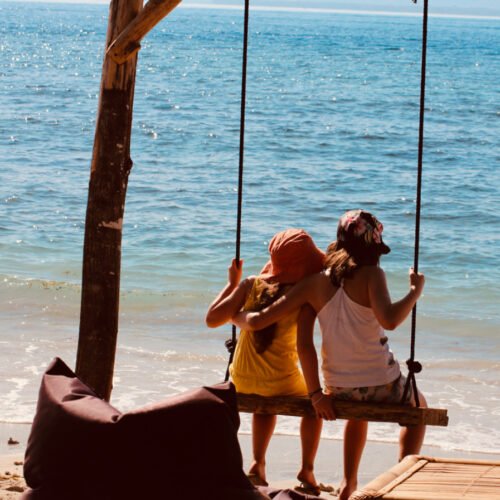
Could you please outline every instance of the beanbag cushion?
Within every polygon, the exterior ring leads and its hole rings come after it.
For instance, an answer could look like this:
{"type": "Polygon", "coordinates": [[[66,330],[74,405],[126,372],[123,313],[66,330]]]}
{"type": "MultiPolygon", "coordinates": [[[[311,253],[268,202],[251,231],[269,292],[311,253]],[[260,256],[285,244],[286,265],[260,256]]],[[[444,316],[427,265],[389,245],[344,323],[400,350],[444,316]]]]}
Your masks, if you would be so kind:
{"type": "Polygon", "coordinates": [[[65,499],[82,500],[198,498],[237,499],[263,498],[243,473],[241,452],[237,438],[239,423],[234,386],[229,383],[195,389],[143,408],[123,414],[108,403],[102,400],[73,373],[60,358],[55,358],[42,378],[36,414],[26,449],[24,473],[29,488],[23,499],[65,499]]]}

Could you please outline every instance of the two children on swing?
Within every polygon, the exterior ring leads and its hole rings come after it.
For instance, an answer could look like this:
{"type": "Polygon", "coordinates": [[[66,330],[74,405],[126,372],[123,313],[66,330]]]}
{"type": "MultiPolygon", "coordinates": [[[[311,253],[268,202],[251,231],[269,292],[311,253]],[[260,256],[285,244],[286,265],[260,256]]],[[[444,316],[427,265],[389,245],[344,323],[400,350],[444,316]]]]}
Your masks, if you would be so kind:
{"type": "MultiPolygon", "coordinates": [[[[233,314],[232,321],[245,332],[260,331],[296,312],[298,324],[297,347],[309,396],[318,416],[329,421],[335,418],[329,395],[339,399],[401,403],[405,381],[389,347],[384,330],[393,330],[406,318],[421,294],[425,281],[423,275],[410,270],[410,291],[400,300],[392,303],[383,270],[379,266],[380,257],[391,250],[382,240],[383,225],[371,214],[361,210],[345,212],[339,221],[336,240],[328,247],[323,270],[306,277],[267,306],[256,308],[246,307],[244,311],[233,314]],[[322,370],[325,387],[319,381],[317,356],[313,341],[313,325],[317,316],[322,334],[322,370]]],[[[357,473],[367,434],[367,421],[347,421],[344,433],[344,477],[340,486],[340,500],[346,500],[357,487],[357,473]]],[[[401,428],[399,458],[419,452],[424,438],[425,425],[401,428]]],[[[415,405],[414,395],[408,390],[406,403],[415,405]]],[[[237,285],[233,282],[232,287],[234,291],[244,287],[243,282],[237,285]]],[[[426,406],[425,398],[419,393],[420,406],[426,406]]],[[[234,262],[230,269],[239,269],[234,262]]]]}

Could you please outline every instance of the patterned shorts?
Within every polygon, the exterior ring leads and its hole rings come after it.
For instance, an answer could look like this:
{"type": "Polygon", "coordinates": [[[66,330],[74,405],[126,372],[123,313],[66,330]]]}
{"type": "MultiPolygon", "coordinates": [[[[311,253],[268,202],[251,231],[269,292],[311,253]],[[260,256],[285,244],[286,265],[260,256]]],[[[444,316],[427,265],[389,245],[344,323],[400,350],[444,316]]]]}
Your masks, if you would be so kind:
{"type": "MultiPolygon", "coordinates": [[[[403,395],[406,382],[406,378],[401,374],[397,379],[390,383],[384,385],[352,388],[326,386],[326,392],[335,398],[341,400],[390,403],[400,403],[403,395]]],[[[404,403],[409,405],[413,399],[413,393],[411,383],[404,403]]]]}

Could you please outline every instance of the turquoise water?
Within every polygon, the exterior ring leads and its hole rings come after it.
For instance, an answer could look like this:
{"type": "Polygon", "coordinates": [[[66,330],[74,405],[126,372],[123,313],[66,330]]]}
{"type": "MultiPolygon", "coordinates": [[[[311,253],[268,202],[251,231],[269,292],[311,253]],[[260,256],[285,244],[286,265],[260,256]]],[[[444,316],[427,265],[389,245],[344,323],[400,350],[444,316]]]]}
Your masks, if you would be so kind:
{"type": "MultiPolygon", "coordinates": [[[[220,381],[225,369],[224,341],[230,329],[208,330],[202,322],[206,308],[225,280],[227,266],[234,253],[241,75],[242,15],[239,11],[178,9],[152,31],[142,43],[137,76],[132,143],[133,170],[130,178],[123,234],[121,321],[113,403],[124,410],[194,386],[220,381]]],[[[257,273],[266,259],[267,243],[274,232],[290,226],[306,228],[323,249],[334,238],[337,218],[346,209],[359,206],[373,211],[384,224],[384,236],[393,251],[382,261],[395,299],[407,290],[407,270],[413,259],[420,72],[421,25],[419,18],[252,11],[250,25],[242,248],[247,273],[257,273]]],[[[0,312],[0,388],[5,397],[0,410],[0,422],[26,422],[32,419],[40,375],[52,357],[58,355],[73,365],[78,331],[81,266],[87,190],[107,19],[107,7],[89,5],[24,4],[0,3],[0,312]]],[[[450,428],[429,430],[427,442],[451,449],[499,452],[500,432],[496,423],[500,414],[500,254],[500,141],[500,21],[430,18],[429,35],[420,269],[427,275],[425,295],[419,303],[417,357],[425,365],[419,384],[434,407],[449,407],[450,428]]],[[[401,362],[407,357],[409,333],[406,324],[391,335],[391,344],[401,362]]],[[[396,433],[383,426],[372,426],[371,439],[395,440],[396,433]]],[[[295,421],[283,419],[279,432],[296,433],[295,421]]],[[[340,436],[340,425],[326,428],[325,436],[340,436]]]]}

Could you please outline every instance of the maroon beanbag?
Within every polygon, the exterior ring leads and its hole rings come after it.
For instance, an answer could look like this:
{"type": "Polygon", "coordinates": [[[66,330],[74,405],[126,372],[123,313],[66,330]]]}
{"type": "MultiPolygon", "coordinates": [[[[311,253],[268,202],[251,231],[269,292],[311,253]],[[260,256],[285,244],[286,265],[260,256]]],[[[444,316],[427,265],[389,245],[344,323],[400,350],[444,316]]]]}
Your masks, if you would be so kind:
{"type": "Polygon", "coordinates": [[[98,397],[60,359],[55,358],[43,376],[36,413],[26,451],[24,473],[29,489],[22,498],[29,499],[71,500],[166,499],[212,498],[233,500],[260,497],[243,472],[241,452],[237,438],[239,423],[234,386],[229,383],[196,389],[137,410],[123,414],[98,397]]]}

